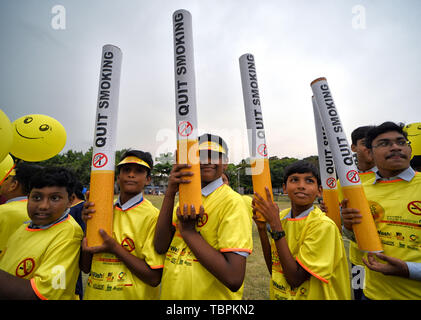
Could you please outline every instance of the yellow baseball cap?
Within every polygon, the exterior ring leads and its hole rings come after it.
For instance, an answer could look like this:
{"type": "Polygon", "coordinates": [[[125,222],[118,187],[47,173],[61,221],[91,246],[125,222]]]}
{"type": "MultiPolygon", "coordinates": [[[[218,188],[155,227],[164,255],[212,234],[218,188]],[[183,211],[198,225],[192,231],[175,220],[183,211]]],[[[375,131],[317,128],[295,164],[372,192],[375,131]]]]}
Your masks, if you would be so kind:
{"type": "Polygon", "coordinates": [[[220,137],[215,135],[209,134],[204,134],[198,138],[199,142],[199,151],[213,151],[227,155],[227,147],[225,141],[220,137]]]}
{"type": "Polygon", "coordinates": [[[133,163],[141,165],[146,167],[150,169],[151,169],[149,164],[143,160],[137,157],[133,156],[127,156],[129,157],[125,157],[122,161],[119,162],[117,166],[119,166],[125,164],[133,163]]]}
{"type": "Polygon", "coordinates": [[[200,144],[199,145],[199,151],[206,150],[214,151],[217,152],[221,153],[226,154],[226,152],[224,148],[219,144],[213,141],[207,141],[200,144]]]}

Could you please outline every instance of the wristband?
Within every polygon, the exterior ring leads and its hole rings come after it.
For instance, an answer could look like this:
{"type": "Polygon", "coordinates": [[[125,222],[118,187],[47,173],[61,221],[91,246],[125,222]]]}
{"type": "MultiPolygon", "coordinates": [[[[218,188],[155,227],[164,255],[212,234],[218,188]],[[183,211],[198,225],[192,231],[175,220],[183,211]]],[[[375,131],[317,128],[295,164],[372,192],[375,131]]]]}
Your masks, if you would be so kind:
{"type": "Polygon", "coordinates": [[[275,241],[280,239],[285,236],[285,231],[281,230],[283,231],[270,231],[268,232],[272,235],[271,236],[275,241]]]}

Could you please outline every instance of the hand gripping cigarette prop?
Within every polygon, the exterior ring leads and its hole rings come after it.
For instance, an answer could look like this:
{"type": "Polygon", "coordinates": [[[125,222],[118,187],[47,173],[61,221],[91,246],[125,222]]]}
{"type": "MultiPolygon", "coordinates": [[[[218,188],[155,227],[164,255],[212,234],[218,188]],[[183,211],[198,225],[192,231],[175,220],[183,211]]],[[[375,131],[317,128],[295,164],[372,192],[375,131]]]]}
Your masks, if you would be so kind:
{"type": "MultiPolygon", "coordinates": [[[[270,171],[266,141],[258,86],[254,56],[251,54],[244,54],[239,59],[244,103],[250,155],[253,190],[267,200],[265,187],[267,186],[273,199],[270,171]]],[[[257,211],[258,221],[264,221],[264,217],[257,211]]]]}
{"type": "Polygon", "coordinates": [[[93,147],[93,154],[92,158],[89,201],[96,203],[93,208],[97,211],[87,223],[87,240],[89,246],[98,246],[102,244],[103,240],[99,233],[99,229],[104,229],[111,237],[112,233],[113,213],[115,156],[117,119],[118,112],[120,79],[122,56],[122,52],[118,47],[111,45],[104,45],[102,51],[102,57],[99,82],[97,109],[95,120],[95,129],[93,147]]]}
{"type": "Polygon", "coordinates": [[[179,203],[181,212],[183,213],[184,204],[188,204],[188,214],[191,210],[191,205],[194,205],[197,214],[202,203],[201,198],[201,183],[199,153],[198,142],[198,130],[197,121],[194,58],[192,28],[192,18],[190,13],[185,10],[176,10],[173,15],[174,49],[175,96],[176,106],[177,148],[177,164],[191,164],[190,168],[183,169],[183,171],[191,171],[194,175],[187,178],[192,181],[187,184],[179,184],[179,203]]]}
{"type": "Polygon", "coordinates": [[[317,141],[320,173],[323,190],[323,200],[328,209],[327,216],[333,220],[338,227],[340,233],[342,232],[340,211],[337,186],[335,165],[323,124],[320,117],[319,110],[313,95],[312,100],[317,141]]]}
{"type": "Polygon", "coordinates": [[[324,125],[339,179],[343,190],[344,198],[349,200],[348,207],[353,208],[357,208],[362,216],[361,223],[353,225],[353,230],[360,250],[371,252],[379,252],[383,250],[372,215],[371,214],[365,194],[360,179],[357,168],[354,162],[351,150],[345,134],[335,105],[329,88],[325,78],[319,78],[311,82],[311,87],[316,100],[316,104],[319,109],[320,116],[324,125]]]}

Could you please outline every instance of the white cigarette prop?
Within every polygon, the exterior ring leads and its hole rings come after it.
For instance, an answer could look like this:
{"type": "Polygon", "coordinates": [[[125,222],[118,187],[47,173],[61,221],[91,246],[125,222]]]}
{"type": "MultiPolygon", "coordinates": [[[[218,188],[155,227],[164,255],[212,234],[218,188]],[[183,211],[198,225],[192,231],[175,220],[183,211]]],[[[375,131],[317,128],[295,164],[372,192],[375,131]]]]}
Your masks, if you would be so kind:
{"type": "Polygon", "coordinates": [[[185,171],[190,171],[195,174],[187,179],[192,181],[187,184],[180,184],[179,189],[179,200],[181,212],[183,212],[184,203],[188,205],[189,214],[193,204],[197,214],[201,205],[201,184],[199,154],[198,143],[198,133],[196,103],[196,95],[192,25],[192,18],[190,13],[185,10],[176,10],[173,15],[174,49],[175,98],[176,104],[177,147],[177,163],[182,164],[190,164],[192,168],[182,169],[185,171]]]}
{"type": "Polygon", "coordinates": [[[321,119],[315,98],[313,95],[312,100],[317,141],[319,162],[320,175],[323,191],[323,200],[328,209],[328,211],[326,215],[334,221],[340,231],[342,230],[337,186],[335,165],[323,124],[321,119]]]}
{"type": "Polygon", "coordinates": [[[87,223],[87,238],[89,246],[97,246],[102,244],[103,240],[99,233],[99,229],[104,229],[111,237],[112,233],[113,213],[114,187],[115,152],[116,146],[116,136],[119,96],[120,78],[122,58],[122,52],[118,47],[111,45],[104,45],[102,51],[102,56],[100,72],[96,118],[95,116],[95,129],[93,145],[93,153],[91,167],[90,191],[89,200],[95,203],[94,209],[97,211],[87,223]]]}
{"type": "MultiPolygon", "coordinates": [[[[253,187],[254,191],[267,200],[265,186],[269,189],[272,199],[273,197],[267,146],[265,136],[265,130],[263,120],[255,62],[253,54],[244,54],[239,58],[242,87],[248,137],[253,187]]],[[[258,220],[264,221],[264,217],[257,211],[258,220]]]]}
{"type": "Polygon", "coordinates": [[[349,145],[328,85],[325,78],[318,78],[311,83],[311,87],[316,100],[316,104],[319,109],[320,116],[324,125],[329,143],[333,156],[336,169],[343,191],[344,197],[349,200],[348,206],[351,208],[357,208],[362,216],[361,223],[353,225],[353,230],[360,250],[371,252],[379,252],[383,250],[372,215],[370,211],[363,187],[362,187],[359,174],[353,158],[351,149],[349,145]]]}

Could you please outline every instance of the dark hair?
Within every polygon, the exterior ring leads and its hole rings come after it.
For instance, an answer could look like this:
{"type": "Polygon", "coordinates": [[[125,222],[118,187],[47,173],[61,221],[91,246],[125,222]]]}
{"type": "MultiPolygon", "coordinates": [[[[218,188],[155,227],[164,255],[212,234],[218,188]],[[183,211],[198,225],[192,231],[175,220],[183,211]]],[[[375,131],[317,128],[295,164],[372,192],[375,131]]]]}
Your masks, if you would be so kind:
{"type": "Polygon", "coordinates": [[[320,177],[319,172],[315,165],[309,162],[303,160],[299,160],[289,165],[285,168],[283,182],[286,185],[289,176],[295,173],[312,173],[316,179],[319,187],[321,185],[321,181],[320,177]]]}
{"type": "Polygon", "coordinates": [[[24,195],[28,195],[30,191],[30,181],[33,175],[37,172],[43,169],[41,166],[24,162],[20,162],[16,165],[15,170],[16,173],[13,179],[19,182],[20,186],[21,184],[22,191],[24,195]]]}
{"type": "MultiPolygon", "coordinates": [[[[146,162],[150,167],[150,169],[146,167],[144,168],[147,169],[147,174],[148,178],[151,174],[151,170],[153,169],[153,160],[152,156],[149,152],[145,152],[140,150],[128,150],[121,156],[120,161],[127,157],[132,156],[136,157],[146,162]]],[[[119,167],[117,167],[118,171],[119,173],[119,167]]]]}
{"type": "Polygon", "coordinates": [[[352,144],[357,145],[357,141],[366,137],[367,132],[375,127],[376,126],[363,126],[356,128],[351,134],[351,138],[352,144]]]}
{"type": "Polygon", "coordinates": [[[69,169],[62,167],[46,167],[34,174],[30,181],[29,186],[29,192],[34,188],[40,188],[57,186],[58,187],[65,187],[69,197],[74,193],[75,181],[73,173],[69,169]]]}
{"type": "Polygon", "coordinates": [[[407,141],[407,134],[403,129],[405,125],[402,123],[397,124],[393,122],[388,121],[376,126],[367,132],[366,137],[366,146],[368,149],[372,149],[372,143],[375,138],[380,135],[384,133],[394,131],[399,133],[402,134],[405,138],[407,141]]]}
{"type": "Polygon", "coordinates": [[[421,171],[421,155],[416,155],[411,159],[410,164],[410,166],[416,171],[421,171]]]}
{"type": "Polygon", "coordinates": [[[85,200],[85,195],[84,197],[83,190],[84,188],[81,182],[80,181],[76,181],[74,189],[74,193],[78,199],[85,200]]]}

